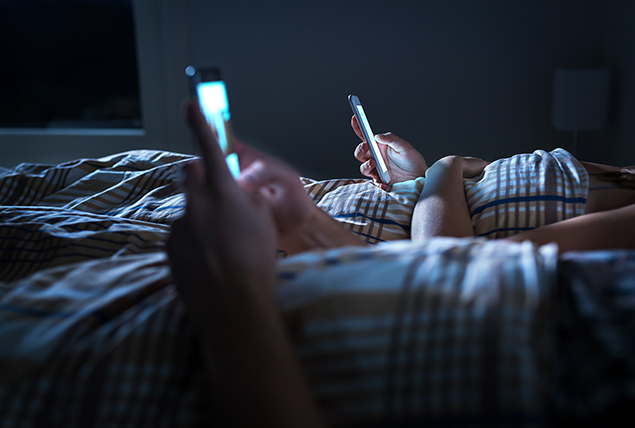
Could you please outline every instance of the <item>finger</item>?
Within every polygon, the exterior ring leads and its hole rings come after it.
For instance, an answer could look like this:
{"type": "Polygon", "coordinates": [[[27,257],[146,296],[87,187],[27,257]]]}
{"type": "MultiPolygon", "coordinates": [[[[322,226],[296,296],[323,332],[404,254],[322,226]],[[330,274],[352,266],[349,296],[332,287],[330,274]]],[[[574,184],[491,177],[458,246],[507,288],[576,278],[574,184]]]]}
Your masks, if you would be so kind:
{"type": "Polygon", "coordinates": [[[360,171],[363,175],[378,181],[381,181],[376,169],[376,165],[375,160],[371,158],[367,161],[361,164],[360,167],[360,171]]]}
{"type": "Polygon", "coordinates": [[[354,114],[351,119],[351,125],[354,131],[359,138],[363,141],[364,141],[364,137],[356,117],[354,114]]]}
{"type": "Polygon", "coordinates": [[[368,161],[371,157],[371,153],[368,144],[365,142],[361,142],[356,148],[354,153],[354,157],[360,162],[364,162],[368,161]]]}
{"type": "Polygon", "coordinates": [[[234,152],[238,155],[240,166],[242,170],[247,169],[250,165],[256,161],[262,161],[266,163],[274,162],[278,161],[277,159],[239,141],[240,140],[234,140],[234,152]]]}
{"type": "Polygon", "coordinates": [[[400,153],[413,147],[406,141],[401,138],[390,132],[388,133],[375,135],[375,141],[381,144],[387,145],[397,152],[400,153]]]}
{"type": "Polygon", "coordinates": [[[199,186],[203,186],[205,183],[205,177],[204,170],[201,163],[200,159],[195,159],[182,165],[177,172],[177,183],[180,188],[184,188],[186,179],[190,176],[194,178],[199,186]]]}
{"type": "Polygon", "coordinates": [[[241,173],[237,181],[240,187],[248,190],[252,190],[257,188],[270,180],[265,163],[261,160],[254,160],[249,166],[241,170],[241,173]]]}
{"type": "Polygon", "coordinates": [[[386,184],[376,179],[374,179],[372,183],[375,186],[381,189],[382,190],[387,190],[389,186],[386,184]]]}
{"type": "Polygon", "coordinates": [[[200,160],[196,160],[182,166],[182,179],[181,183],[184,190],[192,190],[204,186],[205,182],[205,178],[203,166],[200,160]]]}
{"type": "Polygon", "coordinates": [[[285,185],[285,183],[293,184],[294,180],[299,182],[299,175],[292,169],[281,162],[266,162],[262,160],[256,160],[246,169],[242,173],[238,180],[238,184],[242,187],[248,189],[253,189],[270,185],[274,186],[285,185]]]}
{"type": "Polygon", "coordinates": [[[205,181],[211,189],[216,189],[233,180],[225,161],[225,157],[222,152],[215,136],[207,121],[201,112],[197,101],[191,100],[186,105],[186,113],[189,125],[192,130],[201,149],[206,180],[205,181]]]}
{"type": "Polygon", "coordinates": [[[183,166],[183,178],[182,185],[185,196],[186,205],[185,216],[189,216],[198,209],[200,199],[204,197],[206,185],[204,177],[204,166],[200,160],[197,160],[188,164],[183,166]]]}

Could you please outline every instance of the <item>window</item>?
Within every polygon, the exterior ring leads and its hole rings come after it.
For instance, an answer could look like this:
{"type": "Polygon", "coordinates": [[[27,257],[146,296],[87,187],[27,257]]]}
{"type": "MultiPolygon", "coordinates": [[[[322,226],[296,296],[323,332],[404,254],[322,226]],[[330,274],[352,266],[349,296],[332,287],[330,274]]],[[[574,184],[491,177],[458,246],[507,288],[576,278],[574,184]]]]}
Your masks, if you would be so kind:
{"type": "Polygon", "coordinates": [[[0,126],[15,128],[142,128],[133,14],[131,0],[19,0],[0,3],[0,45],[5,47],[3,55],[4,66],[0,68],[0,126]]]}
{"type": "Polygon", "coordinates": [[[0,166],[10,167],[21,162],[55,163],[82,157],[102,156],[128,150],[144,148],[191,152],[191,140],[183,123],[180,107],[182,99],[187,96],[187,84],[183,71],[188,64],[184,2],[175,0],[0,0],[0,55],[3,59],[0,73],[0,166]]]}

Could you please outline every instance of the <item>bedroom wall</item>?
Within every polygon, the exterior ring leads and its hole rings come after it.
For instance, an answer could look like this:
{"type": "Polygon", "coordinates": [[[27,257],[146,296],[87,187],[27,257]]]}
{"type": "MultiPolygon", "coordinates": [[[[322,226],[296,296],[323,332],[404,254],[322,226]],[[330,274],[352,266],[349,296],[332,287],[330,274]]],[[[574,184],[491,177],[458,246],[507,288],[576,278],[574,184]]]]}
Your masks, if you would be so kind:
{"type": "MultiPolygon", "coordinates": [[[[155,12],[139,14],[139,24],[153,28],[157,54],[152,66],[152,76],[167,83],[154,86],[165,89],[157,104],[169,113],[163,137],[174,151],[191,151],[191,140],[180,118],[179,101],[187,92],[182,70],[188,63],[214,63],[223,67],[229,87],[234,123],[238,136],[295,164],[303,175],[319,178],[358,176],[358,164],[351,155],[358,139],[349,128],[350,110],[345,96],[354,92],[362,99],[375,132],[392,131],[412,142],[431,162],[448,153],[477,156],[492,159],[538,148],[570,147],[571,136],[551,128],[552,71],[557,67],[607,66],[613,70],[610,124],[606,131],[580,134],[579,157],[614,164],[635,163],[635,125],[632,120],[635,104],[635,2],[628,0],[480,0],[313,1],[275,0],[256,2],[244,0],[156,0],[155,12]]],[[[0,165],[12,166],[19,161],[57,162],[89,154],[87,143],[63,148],[51,136],[35,150],[6,144],[6,137],[0,135],[0,165]]],[[[93,151],[105,154],[123,150],[117,143],[98,144],[93,151]]],[[[155,2],[136,0],[136,4],[155,2]]]]}
{"type": "MultiPolygon", "coordinates": [[[[551,128],[551,94],[554,68],[601,66],[605,26],[606,2],[595,0],[561,1],[543,0],[496,0],[349,1],[300,2],[288,0],[272,0],[267,2],[190,0],[187,4],[189,57],[193,63],[217,63],[224,69],[230,92],[234,125],[239,136],[295,164],[303,175],[322,178],[359,175],[352,152],[358,141],[348,125],[351,113],[345,96],[352,92],[360,96],[375,132],[392,131],[408,140],[427,156],[429,163],[448,153],[471,155],[492,159],[538,148],[569,147],[571,136],[551,128]]],[[[595,141],[610,141],[609,130],[580,136],[581,157],[595,141]]]]}
{"type": "Polygon", "coordinates": [[[610,110],[607,131],[597,135],[591,149],[591,159],[608,157],[607,162],[617,165],[635,165],[635,28],[632,24],[635,20],[635,3],[631,0],[612,0],[607,3],[606,26],[602,60],[604,66],[610,68],[612,72],[612,90],[610,96],[610,110]]]}

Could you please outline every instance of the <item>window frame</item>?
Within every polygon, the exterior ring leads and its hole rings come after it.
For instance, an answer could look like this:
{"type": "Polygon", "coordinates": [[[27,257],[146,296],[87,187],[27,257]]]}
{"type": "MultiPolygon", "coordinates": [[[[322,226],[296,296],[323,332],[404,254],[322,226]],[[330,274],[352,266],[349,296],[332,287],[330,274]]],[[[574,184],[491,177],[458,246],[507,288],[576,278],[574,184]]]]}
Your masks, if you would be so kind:
{"type": "Polygon", "coordinates": [[[2,151],[0,166],[11,167],[21,162],[38,163],[57,163],[83,157],[98,157],[135,149],[151,149],[192,153],[192,141],[182,119],[181,104],[188,92],[184,69],[189,64],[186,25],[186,3],[178,0],[132,0],[135,29],[135,37],[143,128],[131,129],[0,128],[0,144],[2,151]]]}

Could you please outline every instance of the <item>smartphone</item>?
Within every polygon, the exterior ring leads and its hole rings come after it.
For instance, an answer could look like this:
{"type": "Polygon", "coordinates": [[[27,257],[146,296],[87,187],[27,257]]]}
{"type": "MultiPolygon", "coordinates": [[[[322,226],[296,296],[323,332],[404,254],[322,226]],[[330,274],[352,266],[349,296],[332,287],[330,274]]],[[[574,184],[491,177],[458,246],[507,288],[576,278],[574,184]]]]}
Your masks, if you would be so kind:
{"type": "Polygon", "coordinates": [[[369,145],[372,156],[375,160],[377,165],[376,169],[381,180],[384,184],[389,184],[391,179],[386,162],[381,153],[378,144],[375,140],[374,135],[371,128],[363,108],[359,99],[356,95],[349,95],[348,100],[359,125],[365,140],[369,145]]]}
{"type": "Polygon", "coordinates": [[[240,171],[238,157],[233,149],[229,104],[226,87],[224,82],[221,77],[220,69],[216,67],[207,67],[197,68],[193,66],[188,66],[185,71],[189,81],[191,95],[197,98],[202,112],[215,133],[221,148],[226,157],[226,162],[231,173],[236,178],[240,175],[240,171]]]}

